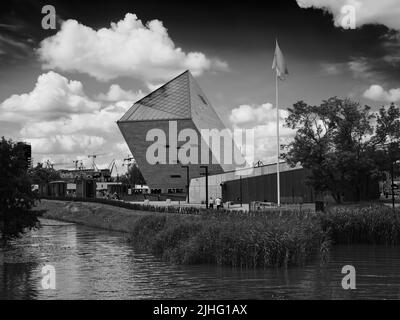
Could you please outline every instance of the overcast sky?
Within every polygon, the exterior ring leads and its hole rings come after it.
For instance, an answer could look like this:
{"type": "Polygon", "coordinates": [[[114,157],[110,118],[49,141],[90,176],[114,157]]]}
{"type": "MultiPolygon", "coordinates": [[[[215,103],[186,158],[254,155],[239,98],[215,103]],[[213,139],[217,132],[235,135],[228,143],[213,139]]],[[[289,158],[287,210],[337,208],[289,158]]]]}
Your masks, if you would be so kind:
{"type": "MultiPolygon", "coordinates": [[[[188,68],[193,74],[227,127],[256,128],[256,160],[260,159],[265,163],[273,161],[275,148],[275,93],[274,74],[271,68],[276,36],[290,71],[288,79],[280,84],[280,106],[284,118],[286,109],[300,99],[315,105],[332,96],[349,97],[375,108],[400,100],[400,2],[396,0],[307,0],[279,1],[280,5],[261,5],[259,1],[118,1],[4,1],[0,4],[0,136],[32,142],[35,162],[50,159],[54,162],[72,164],[72,160],[81,159],[89,165],[88,154],[95,153],[105,154],[97,159],[98,165],[104,168],[113,158],[119,162],[118,170],[122,173],[121,163],[129,151],[115,123],[135,101],[188,68]],[[57,15],[57,30],[42,30],[42,7],[45,3],[54,5],[57,15]],[[356,8],[356,30],[343,29],[341,8],[349,3],[356,8]]],[[[289,138],[293,133],[283,128],[283,138],[289,138]]]]}

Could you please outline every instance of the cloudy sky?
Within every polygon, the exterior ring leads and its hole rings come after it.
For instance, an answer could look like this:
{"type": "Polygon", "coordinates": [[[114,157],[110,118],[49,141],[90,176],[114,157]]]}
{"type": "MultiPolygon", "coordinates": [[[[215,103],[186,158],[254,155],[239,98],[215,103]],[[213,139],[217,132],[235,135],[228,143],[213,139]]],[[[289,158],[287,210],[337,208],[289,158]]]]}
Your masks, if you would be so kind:
{"type": "MultiPolygon", "coordinates": [[[[0,5],[0,136],[32,142],[35,162],[47,160],[72,166],[72,160],[81,159],[89,166],[88,154],[102,154],[96,161],[103,168],[114,158],[119,164],[118,171],[123,172],[122,160],[128,156],[129,151],[115,123],[134,102],[158,86],[187,69],[191,70],[227,127],[256,128],[256,160],[260,159],[265,163],[273,161],[275,148],[275,96],[274,74],[271,68],[276,37],[285,56],[290,74],[287,80],[280,83],[280,97],[281,117],[286,115],[285,109],[300,99],[315,105],[332,96],[349,97],[375,108],[400,100],[400,2],[396,0],[288,0],[262,6],[257,1],[141,1],[69,1],[7,0],[0,5]],[[42,7],[47,4],[54,5],[57,15],[56,30],[43,30],[41,23],[43,16],[42,7]],[[355,7],[356,29],[344,29],[342,23],[346,13],[342,10],[347,4],[355,7]]],[[[289,138],[294,133],[282,128],[284,138],[289,138]]]]}

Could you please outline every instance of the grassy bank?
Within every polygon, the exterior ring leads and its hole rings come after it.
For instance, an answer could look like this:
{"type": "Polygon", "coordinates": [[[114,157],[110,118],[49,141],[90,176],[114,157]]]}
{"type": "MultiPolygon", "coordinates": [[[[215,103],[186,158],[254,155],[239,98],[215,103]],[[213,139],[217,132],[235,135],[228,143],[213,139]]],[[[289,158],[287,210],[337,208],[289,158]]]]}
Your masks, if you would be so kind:
{"type": "Polygon", "coordinates": [[[49,200],[42,200],[36,208],[47,211],[42,216],[46,218],[75,223],[92,227],[110,230],[130,233],[133,229],[135,222],[141,217],[150,213],[148,212],[121,208],[110,205],[97,203],[76,202],[49,200]]]}
{"type": "Polygon", "coordinates": [[[302,265],[317,257],[325,259],[332,244],[349,244],[358,243],[392,245],[400,245],[400,209],[393,213],[392,209],[384,206],[355,207],[340,207],[332,208],[326,213],[289,212],[247,213],[220,211],[205,211],[200,214],[191,214],[156,212],[133,210],[102,204],[58,201],[43,201],[39,209],[49,209],[44,217],[78,223],[90,226],[129,233],[136,247],[151,252],[167,261],[180,264],[198,264],[203,263],[253,268],[257,267],[286,266],[302,265]]]}
{"type": "Polygon", "coordinates": [[[129,233],[135,246],[153,253],[168,261],[180,264],[194,264],[205,263],[245,267],[261,267],[291,265],[301,265],[328,248],[326,239],[317,219],[299,215],[286,219],[277,215],[273,216],[230,213],[221,211],[212,215],[209,211],[203,215],[196,214],[158,213],[120,208],[103,204],[42,200],[39,208],[48,210],[43,217],[117,231],[121,231],[129,233]]]}

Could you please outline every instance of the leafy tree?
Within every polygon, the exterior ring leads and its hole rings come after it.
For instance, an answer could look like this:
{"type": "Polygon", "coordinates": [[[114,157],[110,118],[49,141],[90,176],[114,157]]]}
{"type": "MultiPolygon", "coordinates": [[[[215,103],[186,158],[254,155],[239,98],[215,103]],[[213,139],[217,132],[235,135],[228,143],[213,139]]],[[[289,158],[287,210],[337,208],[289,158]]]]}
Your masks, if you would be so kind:
{"type": "Polygon", "coordinates": [[[36,167],[33,168],[29,170],[29,176],[31,177],[33,185],[34,184],[40,184],[47,183],[51,181],[61,180],[60,174],[57,171],[52,168],[48,168],[44,167],[42,163],[37,163],[36,167]]]}
{"type": "Polygon", "coordinates": [[[23,143],[15,143],[2,137],[0,144],[0,231],[1,237],[4,242],[10,239],[18,236],[26,229],[37,227],[39,223],[38,218],[41,212],[32,210],[34,206],[36,197],[34,192],[31,189],[31,180],[27,173],[28,162],[25,156],[23,143]]]}
{"type": "Polygon", "coordinates": [[[130,165],[126,174],[123,178],[122,176],[122,181],[127,184],[132,185],[134,186],[135,184],[140,185],[145,185],[146,183],[145,179],[143,177],[137,165],[135,164],[131,165],[130,165]]]}
{"type": "Polygon", "coordinates": [[[344,193],[352,195],[357,201],[368,197],[366,193],[371,182],[378,177],[376,145],[372,121],[375,117],[368,106],[361,107],[359,103],[350,100],[334,97],[324,101],[318,106],[311,106],[301,100],[288,109],[289,115],[286,120],[286,127],[297,130],[294,140],[284,147],[283,157],[292,165],[299,163],[310,172],[308,182],[318,193],[330,192],[337,203],[341,202],[344,193]]]}
{"type": "MultiPolygon", "coordinates": [[[[376,123],[376,133],[374,139],[374,143],[378,146],[379,150],[378,149],[379,156],[377,157],[379,166],[382,171],[390,172],[392,164],[396,163],[400,158],[400,109],[398,108],[393,103],[387,108],[381,107],[378,113],[376,123]]],[[[395,175],[399,175],[399,167],[398,164],[395,168],[395,175]]]]}

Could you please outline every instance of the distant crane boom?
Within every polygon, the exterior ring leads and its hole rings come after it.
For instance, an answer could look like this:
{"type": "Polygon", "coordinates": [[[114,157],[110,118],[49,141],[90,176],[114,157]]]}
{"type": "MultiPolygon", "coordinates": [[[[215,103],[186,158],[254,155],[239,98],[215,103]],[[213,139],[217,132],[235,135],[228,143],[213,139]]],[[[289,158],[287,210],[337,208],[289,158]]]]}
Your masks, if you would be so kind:
{"type": "Polygon", "coordinates": [[[93,154],[87,155],[89,156],[87,157],[92,159],[92,169],[96,171],[100,171],[99,170],[95,162],[95,159],[99,156],[105,155],[105,153],[101,153],[103,154],[93,154]]]}

